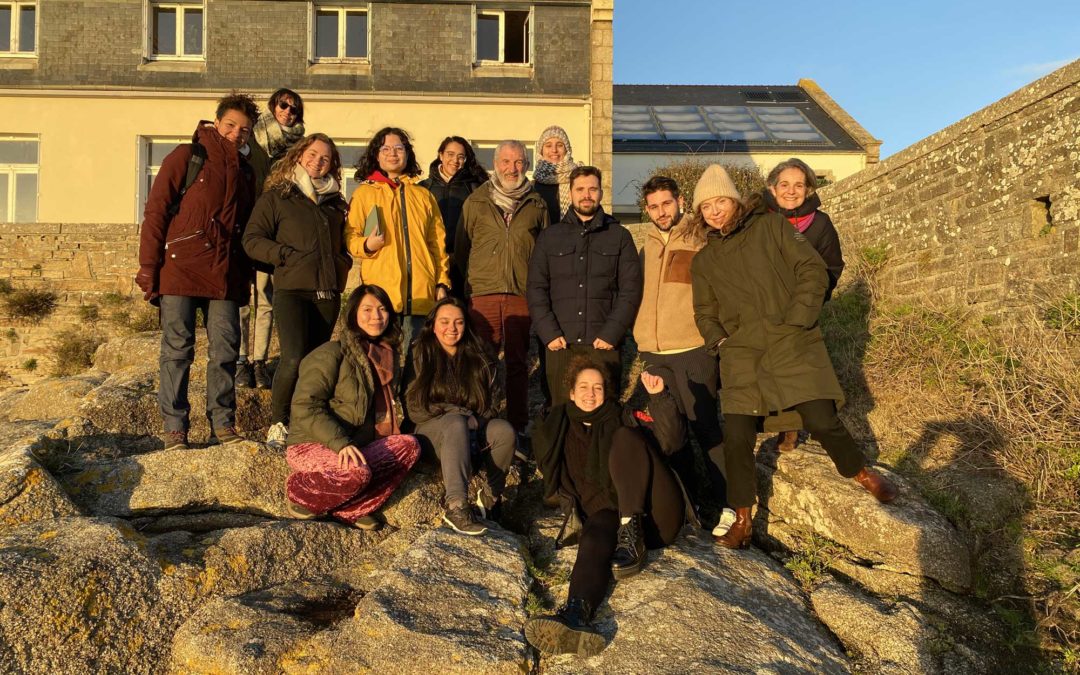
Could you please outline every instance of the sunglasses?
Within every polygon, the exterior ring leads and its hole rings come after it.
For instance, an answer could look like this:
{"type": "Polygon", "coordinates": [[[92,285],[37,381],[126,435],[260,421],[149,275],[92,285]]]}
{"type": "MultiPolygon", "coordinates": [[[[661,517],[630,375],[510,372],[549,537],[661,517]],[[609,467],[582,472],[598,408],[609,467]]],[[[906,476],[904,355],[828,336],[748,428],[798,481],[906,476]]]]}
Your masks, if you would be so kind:
{"type": "Polygon", "coordinates": [[[287,110],[295,114],[299,114],[300,110],[299,106],[293,105],[283,101],[279,101],[277,105],[280,110],[287,110]]]}

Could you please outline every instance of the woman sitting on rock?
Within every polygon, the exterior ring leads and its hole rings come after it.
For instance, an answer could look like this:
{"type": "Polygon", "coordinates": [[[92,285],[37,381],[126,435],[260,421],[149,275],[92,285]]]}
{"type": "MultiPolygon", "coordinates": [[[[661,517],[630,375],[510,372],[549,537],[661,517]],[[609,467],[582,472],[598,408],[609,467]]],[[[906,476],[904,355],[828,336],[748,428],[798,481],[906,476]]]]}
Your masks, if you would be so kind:
{"type": "Polygon", "coordinates": [[[605,641],[590,624],[594,612],[605,595],[610,577],[622,579],[637,573],[644,563],[646,548],[668,547],[679,534],[688,513],[692,513],[679,480],[662,457],[682,448],[686,429],[672,397],[665,390],[663,379],[643,371],[641,380],[650,397],[649,410],[653,418],[644,426],[610,394],[610,383],[605,381],[605,370],[583,355],[572,360],[567,373],[570,402],[555,406],[533,433],[533,447],[538,465],[543,474],[545,502],[561,501],[568,521],[583,521],[566,603],[553,615],[530,619],[525,625],[526,640],[544,654],[574,653],[589,657],[604,649],[605,641]]]}
{"type": "Polygon", "coordinates": [[[325,514],[363,529],[376,529],[381,524],[372,515],[400,484],[419,457],[419,445],[414,436],[399,434],[400,418],[393,399],[396,353],[401,335],[388,293],[376,285],[362,285],[353,291],[347,303],[339,340],[325,343],[303,359],[292,403],[292,420],[286,457],[292,472],[285,483],[291,514],[298,518],[310,518],[325,514]]]}
{"type": "Polygon", "coordinates": [[[861,451],[836,414],[844,398],[823,342],[818,319],[828,282],[825,264],[806,238],[781,215],[769,212],[756,198],[746,206],[724,168],[713,164],[704,172],[694,192],[692,236],[708,242],[694,258],[691,267],[695,320],[707,346],[720,354],[721,404],[725,425],[725,456],[729,503],[736,509],[736,522],[717,543],[729,548],[748,547],[751,535],[751,509],[757,495],[754,453],[758,424],[769,414],[793,409],[799,413],[807,430],[825,448],[841,475],[855,479],[881,502],[892,501],[897,490],[885,477],[868,467],[861,451]]]}
{"type": "MultiPolygon", "coordinates": [[[[776,212],[785,217],[797,231],[804,235],[826,264],[828,276],[828,287],[822,300],[827,303],[845,267],[838,234],[828,214],[820,210],[821,202],[816,192],[817,182],[815,173],[805,162],[796,158],[791,158],[775,166],[768,175],[762,197],[770,212],[776,212]]],[[[782,453],[794,449],[798,438],[798,430],[782,431],[779,448],[782,453]]]]}
{"type": "Polygon", "coordinates": [[[414,375],[406,391],[406,402],[409,418],[417,424],[416,435],[429,440],[441,462],[447,508],[443,521],[457,532],[470,535],[482,535],[488,528],[477,520],[467,500],[468,481],[473,474],[474,461],[481,460],[485,467],[485,483],[478,492],[477,503],[482,517],[487,517],[499,502],[515,449],[515,430],[508,421],[496,418],[496,365],[473,330],[465,302],[448,296],[437,303],[419,333],[413,352],[414,375]]]}

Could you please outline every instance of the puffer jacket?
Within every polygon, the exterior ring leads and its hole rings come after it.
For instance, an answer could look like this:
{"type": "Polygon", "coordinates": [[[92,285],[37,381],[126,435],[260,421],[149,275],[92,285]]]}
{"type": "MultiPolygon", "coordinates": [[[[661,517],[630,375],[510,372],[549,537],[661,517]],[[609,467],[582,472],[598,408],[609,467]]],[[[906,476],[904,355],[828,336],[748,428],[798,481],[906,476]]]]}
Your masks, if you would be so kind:
{"type": "Polygon", "coordinates": [[[375,440],[375,381],[371,364],[358,342],[345,332],[340,340],[324,343],[301,360],[299,375],[292,399],[288,446],[314,442],[324,445],[337,452],[348,445],[362,447],[375,440]]]}
{"type": "Polygon", "coordinates": [[[175,217],[169,220],[167,211],[184,185],[192,149],[190,144],[179,145],[164,159],[147,201],[140,236],[138,283],[151,301],[161,294],[235,301],[242,305],[248,304],[252,266],[241,245],[241,238],[255,199],[254,175],[252,169],[233,143],[220,135],[211,122],[202,120],[192,136],[206,151],[206,158],[197,178],[185,194],[175,217]]]}
{"type": "Polygon", "coordinates": [[[444,179],[439,169],[441,162],[438,158],[431,163],[427,177],[418,184],[429,190],[437,202],[445,228],[445,251],[452,257],[455,250],[456,232],[465,200],[485,182],[460,169],[451,178],[449,182],[444,179]]]}
{"type": "Polygon", "coordinates": [[[672,350],[686,350],[702,346],[704,342],[693,318],[693,296],[691,282],[691,263],[701,246],[690,238],[691,217],[683,217],[670,231],[666,242],[657,227],[649,227],[641,254],[644,283],[642,301],[635,321],[633,333],[638,349],[643,352],[655,353],[672,350]]]}
{"type": "Polygon", "coordinates": [[[844,396],[831,365],[818,323],[823,297],[829,284],[824,262],[802,234],[798,233],[785,218],[759,205],[725,236],[713,230],[705,247],[693,258],[692,269],[695,320],[707,346],[720,349],[721,406],[726,414],[763,416],[810,400],[831,399],[842,405],[844,396]]]}
{"type": "Polygon", "coordinates": [[[642,277],[640,261],[631,235],[615,218],[600,210],[587,225],[583,224],[573,209],[569,209],[561,222],[547,228],[539,236],[530,261],[526,296],[534,329],[544,344],[563,336],[568,344],[591,345],[597,337],[617,347],[632,326],[642,294],[642,277]]]}
{"type": "Polygon", "coordinates": [[[343,291],[352,262],[343,242],[347,206],[339,193],[316,204],[297,187],[291,185],[284,194],[279,188],[263,193],[257,202],[243,239],[245,251],[253,260],[272,265],[274,288],[280,290],[343,291]]]}
{"type": "Polygon", "coordinates": [[[530,258],[538,235],[549,225],[548,212],[541,197],[534,191],[529,192],[523,199],[507,225],[502,212],[491,197],[493,187],[490,181],[476,190],[466,201],[462,213],[462,220],[458,230],[455,263],[466,282],[468,296],[476,296],[500,293],[525,296],[530,258]]]}
{"type": "Polygon", "coordinates": [[[346,242],[349,253],[360,263],[361,283],[378,285],[387,291],[396,312],[424,317],[436,303],[436,286],[442,284],[449,289],[448,258],[445,248],[444,224],[435,199],[428,190],[416,184],[412,178],[404,177],[396,184],[380,172],[376,172],[356,188],[353,194],[346,226],[346,242]],[[380,227],[386,238],[385,246],[373,254],[366,252],[364,231],[367,215],[375,209],[380,227]]]}

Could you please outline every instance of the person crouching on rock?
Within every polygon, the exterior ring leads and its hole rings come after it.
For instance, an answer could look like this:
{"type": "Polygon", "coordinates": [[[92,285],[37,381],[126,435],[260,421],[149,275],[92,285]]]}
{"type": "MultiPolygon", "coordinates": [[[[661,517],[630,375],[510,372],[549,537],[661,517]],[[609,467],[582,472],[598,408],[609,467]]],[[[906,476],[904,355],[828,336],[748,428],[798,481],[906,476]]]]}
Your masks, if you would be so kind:
{"type": "Polygon", "coordinates": [[[406,405],[410,420],[417,424],[416,435],[431,442],[441,463],[447,508],[442,520],[453,530],[468,535],[482,535],[488,528],[478,521],[467,499],[468,482],[472,475],[475,461],[483,461],[485,478],[477,497],[477,506],[482,519],[488,517],[498,506],[505,483],[506,474],[514,457],[516,436],[514,428],[507,420],[497,419],[497,398],[493,390],[496,379],[496,365],[473,330],[466,305],[456,297],[446,297],[436,303],[418,334],[413,350],[413,375],[406,391],[406,405]]]}
{"type": "Polygon", "coordinates": [[[346,305],[340,339],[322,344],[303,359],[293,397],[286,458],[292,472],[285,483],[290,512],[296,518],[311,518],[326,514],[362,529],[377,529],[381,523],[372,515],[401,483],[420,455],[417,438],[399,433],[400,418],[393,399],[397,347],[402,337],[389,296],[380,286],[362,285],[353,291],[346,305]]]}
{"type": "Polygon", "coordinates": [[[555,405],[533,432],[533,449],[544,479],[544,501],[561,500],[569,522],[576,518],[583,521],[566,603],[553,615],[529,619],[524,628],[528,642],[545,654],[573,653],[588,657],[605,649],[605,640],[590,624],[595,609],[604,597],[611,575],[620,580],[637,573],[644,563],[646,548],[668,547],[679,534],[689,509],[680,481],[656,450],[656,446],[667,456],[683,447],[686,426],[661,378],[643,372],[641,381],[650,395],[649,410],[654,420],[644,426],[612,396],[605,367],[583,355],[571,360],[567,371],[568,403],[555,405]]]}
{"type": "Polygon", "coordinates": [[[751,538],[751,509],[757,495],[754,451],[758,423],[770,413],[795,409],[813,437],[822,444],[842,476],[853,478],[883,503],[896,497],[896,489],[885,477],[869,468],[857,444],[836,414],[844,398],[824,344],[818,320],[828,282],[825,263],[807,240],[779,213],[769,213],[756,197],[745,204],[724,168],[715,164],[708,167],[696,186],[693,203],[695,222],[691,235],[708,242],[692,261],[691,270],[695,319],[706,345],[720,354],[721,406],[725,424],[725,459],[729,501],[736,511],[736,522],[717,543],[728,548],[746,548],[751,538]]]}

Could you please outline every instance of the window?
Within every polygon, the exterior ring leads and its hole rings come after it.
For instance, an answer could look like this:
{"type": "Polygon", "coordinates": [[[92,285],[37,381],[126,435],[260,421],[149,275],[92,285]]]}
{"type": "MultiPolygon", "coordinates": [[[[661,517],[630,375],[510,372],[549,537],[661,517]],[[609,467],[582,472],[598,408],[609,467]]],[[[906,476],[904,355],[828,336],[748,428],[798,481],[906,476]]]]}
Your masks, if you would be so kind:
{"type": "Polygon", "coordinates": [[[38,139],[29,137],[0,137],[0,223],[31,223],[37,221],[38,183],[38,139]]]}
{"type": "Polygon", "coordinates": [[[178,2],[161,2],[153,0],[147,5],[147,58],[154,60],[204,60],[205,11],[202,3],[178,2]]]}
{"type": "Polygon", "coordinates": [[[369,141],[356,139],[334,140],[341,158],[342,168],[342,195],[349,201],[358,183],[354,178],[356,165],[367,149],[369,141]]]}
{"type": "Polygon", "coordinates": [[[476,14],[475,33],[475,60],[477,64],[531,64],[531,10],[478,10],[476,14]]]}
{"type": "Polygon", "coordinates": [[[36,44],[37,22],[36,2],[14,1],[16,2],[0,2],[0,55],[9,56],[32,56],[36,54],[36,44]]]}
{"type": "Polygon", "coordinates": [[[317,63],[336,63],[361,61],[368,59],[369,31],[369,16],[367,7],[316,4],[313,4],[311,61],[317,63]]]}
{"type": "MultiPolygon", "coordinates": [[[[475,141],[472,143],[476,156],[476,158],[483,168],[490,172],[494,170],[494,161],[495,149],[500,141],[475,141]]],[[[535,168],[534,159],[534,149],[530,144],[526,144],[527,157],[531,168],[535,168]]]]}
{"type": "Polygon", "coordinates": [[[181,144],[190,142],[191,138],[171,137],[140,137],[139,142],[139,189],[137,193],[137,209],[135,222],[142,222],[145,206],[154,180],[158,174],[165,157],[181,144]]]}

